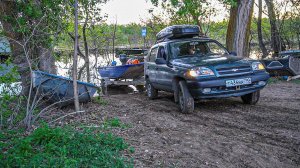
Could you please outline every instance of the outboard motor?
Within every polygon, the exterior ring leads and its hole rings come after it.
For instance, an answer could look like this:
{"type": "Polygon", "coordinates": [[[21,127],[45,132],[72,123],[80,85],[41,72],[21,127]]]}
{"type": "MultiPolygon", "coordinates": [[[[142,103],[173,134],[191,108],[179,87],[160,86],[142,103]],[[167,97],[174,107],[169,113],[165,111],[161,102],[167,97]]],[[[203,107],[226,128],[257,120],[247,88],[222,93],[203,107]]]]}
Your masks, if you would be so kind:
{"type": "Polygon", "coordinates": [[[125,65],[127,61],[127,55],[125,54],[120,54],[119,57],[120,62],[121,60],[122,65],[125,65]]]}

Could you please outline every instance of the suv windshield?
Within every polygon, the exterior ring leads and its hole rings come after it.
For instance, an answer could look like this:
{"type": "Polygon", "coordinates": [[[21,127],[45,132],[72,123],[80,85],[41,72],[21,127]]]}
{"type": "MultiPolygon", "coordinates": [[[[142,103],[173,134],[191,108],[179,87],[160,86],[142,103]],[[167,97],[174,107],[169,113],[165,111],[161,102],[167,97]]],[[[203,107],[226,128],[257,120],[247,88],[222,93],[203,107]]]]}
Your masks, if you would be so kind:
{"type": "Polygon", "coordinates": [[[173,42],[169,44],[170,47],[171,57],[174,58],[189,56],[198,56],[200,57],[214,55],[219,55],[228,54],[228,51],[223,47],[219,44],[213,41],[188,40],[186,41],[181,41],[173,42]]]}

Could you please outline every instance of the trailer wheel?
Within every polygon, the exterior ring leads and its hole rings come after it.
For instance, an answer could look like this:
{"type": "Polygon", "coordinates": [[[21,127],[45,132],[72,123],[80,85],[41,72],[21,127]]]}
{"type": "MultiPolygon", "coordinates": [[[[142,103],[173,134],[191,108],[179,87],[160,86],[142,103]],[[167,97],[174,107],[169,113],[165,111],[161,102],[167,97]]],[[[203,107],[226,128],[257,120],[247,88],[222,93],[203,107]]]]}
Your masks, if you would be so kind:
{"type": "Polygon", "coordinates": [[[178,96],[179,101],[178,99],[180,109],[182,113],[187,113],[185,114],[192,113],[194,110],[194,100],[190,93],[189,94],[189,90],[187,88],[186,82],[184,81],[179,81],[178,96]]]}
{"type": "Polygon", "coordinates": [[[241,96],[241,98],[244,104],[247,104],[254,105],[259,101],[260,95],[260,91],[257,91],[255,92],[241,96]]]}
{"type": "Polygon", "coordinates": [[[152,100],[153,99],[157,98],[158,94],[158,90],[154,88],[150,81],[149,80],[148,78],[146,81],[147,94],[148,98],[152,100]]]}
{"type": "Polygon", "coordinates": [[[107,87],[105,83],[105,80],[103,79],[101,79],[101,90],[103,95],[107,95],[107,87]]]}

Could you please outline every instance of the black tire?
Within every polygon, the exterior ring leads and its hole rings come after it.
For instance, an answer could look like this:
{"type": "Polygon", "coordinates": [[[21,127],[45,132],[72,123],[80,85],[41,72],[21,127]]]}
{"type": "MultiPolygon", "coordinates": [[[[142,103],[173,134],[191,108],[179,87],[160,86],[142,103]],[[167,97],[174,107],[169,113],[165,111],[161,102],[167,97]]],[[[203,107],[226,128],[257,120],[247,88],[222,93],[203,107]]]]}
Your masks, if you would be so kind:
{"type": "Polygon", "coordinates": [[[184,81],[179,81],[178,96],[179,107],[182,113],[187,113],[185,114],[192,113],[194,110],[194,100],[189,91],[187,88],[186,82],[184,81]]]}
{"type": "Polygon", "coordinates": [[[146,81],[146,83],[147,95],[149,99],[152,99],[150,100],[157,98],[158,94],[158,90],[154,88],[150,81],[149,80],[148,78],[146,81]]]}
{"type": "Polygon", "coordinates": [[[179,93],[178,94],[179,90],[179,85],[178,81],[174,81],[173,86],[174,93],[173,91],[174,98],[174,102],[177,103],[179,102],[179,95],[178,97],[179,93]]]}
{"type": "Polygon", "coordinates": [[[260,91],[257,91],[255,92],[241,96],[241,98],[244,104],[247,104],[254,105],[259,101],[260,95],[260,91]]]}

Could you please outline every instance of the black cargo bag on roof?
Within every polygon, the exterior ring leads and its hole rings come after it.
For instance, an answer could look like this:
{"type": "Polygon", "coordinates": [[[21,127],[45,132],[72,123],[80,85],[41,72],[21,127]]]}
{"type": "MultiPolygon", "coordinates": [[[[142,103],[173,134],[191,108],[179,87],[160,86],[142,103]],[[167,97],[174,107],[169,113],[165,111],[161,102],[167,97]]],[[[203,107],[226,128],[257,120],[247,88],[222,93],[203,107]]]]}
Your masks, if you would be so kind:
{"type": "Polygon", "coordinates": [[[191,38],[197,36],[199,36],[200,31],[198,26],[196,25],[174,25],[165,28],[159,32],[156,36],[158,42],[164,41],[167,40],[182,38],[191,38]]]}

